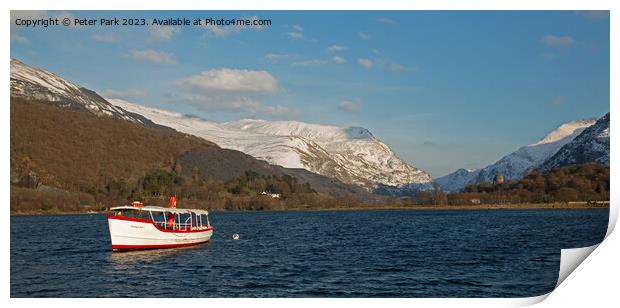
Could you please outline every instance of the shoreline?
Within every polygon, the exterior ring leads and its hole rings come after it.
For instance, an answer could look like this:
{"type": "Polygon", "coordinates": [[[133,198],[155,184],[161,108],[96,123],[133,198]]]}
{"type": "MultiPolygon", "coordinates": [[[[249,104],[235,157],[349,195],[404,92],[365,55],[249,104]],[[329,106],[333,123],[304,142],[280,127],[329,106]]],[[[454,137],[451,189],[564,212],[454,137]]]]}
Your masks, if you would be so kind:
{"type": "Polygon", "coordinates": [[[433,210],[504,210],[527,209],[583,209],[606,208],[610,208],[609,204],[601,205],[575,204],[554,203],[550,204],[497,204],[475,205],[402,205],[374,206],[359,206],[347,208],[336,208],[314,209],[308,209],[311,210],[323,211],[352,210],[412,210],[416,211],[433,210]]]}
{"type": "MultiPolygon", "coordinates": [[[[597,209],[605,208],[609,209],[610,204],[594,205],[590,205],[586,203],[571,204],[563,203],[545,203],[543,204],[491,204],[469,205],[375,205],[346,207],[322,208],[295,208],[283,210],[261,210],[253,211],[247,210],[237,211],[215,210],[208,210],[211,212],[255,212],[278,211],[337,211],[384,210],[404,210],[421,211],[444,210],[508,210],[531,209],[597,209]]],[[[9,216],[24,216],[47,215],[93,215],[106,213],[104,211],[98,211],[94,213],[90,212],[76,211],[39,211],[11,212],[9,216]]]]}

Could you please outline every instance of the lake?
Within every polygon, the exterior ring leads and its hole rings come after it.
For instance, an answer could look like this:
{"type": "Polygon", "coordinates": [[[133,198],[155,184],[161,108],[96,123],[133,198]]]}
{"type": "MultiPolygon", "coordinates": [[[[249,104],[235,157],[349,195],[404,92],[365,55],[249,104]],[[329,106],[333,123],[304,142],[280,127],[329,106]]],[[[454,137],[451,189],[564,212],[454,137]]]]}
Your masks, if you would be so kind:
{"type": "Polygon", "coordinates": [[[609,209],[536,209],[532,210],[342,211],[238,212],[214,212],[209,215],[215,233],[209,243],[180,249],[111,253],[106,217],[102,214],[75,215],[11,216],[10,289],[11,297],[524,297],[540,295],[554,290],[559,271],[560,249],[582,247],[597,244],[605,237],[609,209]],[[231,238],[234,233],[240,234],[240,240],[235,241],[231,238]]]}

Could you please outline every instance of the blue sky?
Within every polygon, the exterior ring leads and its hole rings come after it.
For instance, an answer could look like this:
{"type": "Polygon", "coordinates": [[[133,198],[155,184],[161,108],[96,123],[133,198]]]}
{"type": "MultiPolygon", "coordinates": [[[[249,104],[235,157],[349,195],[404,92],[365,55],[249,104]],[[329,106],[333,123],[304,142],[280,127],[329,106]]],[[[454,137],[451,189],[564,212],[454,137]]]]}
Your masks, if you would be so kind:
{"type": "Polygon", "coordinates": [[[598,117],[609,111],[609,15],[604,12],[547,11],[373,11],[317,11],[313,12],[263,11],[107,12],[12,12],[11,56],[33,66],[43,68],[108,97],[115,97],[142,104],[199,116],[212,121],[229,121],[243,118],[282,119],[343,126],[364,126],[388,145],[405,161],[438,177],[460,168],[484,167],[521,146],[534,142],[564,122],[577,119],[598,117]],[[135,17],[148,19],[174,17],[271,19],[271,27],[198,27],[119,26],[26,28],[12,25],[17,17],[26,18],[66,17],[73,18],[135,17]]]}

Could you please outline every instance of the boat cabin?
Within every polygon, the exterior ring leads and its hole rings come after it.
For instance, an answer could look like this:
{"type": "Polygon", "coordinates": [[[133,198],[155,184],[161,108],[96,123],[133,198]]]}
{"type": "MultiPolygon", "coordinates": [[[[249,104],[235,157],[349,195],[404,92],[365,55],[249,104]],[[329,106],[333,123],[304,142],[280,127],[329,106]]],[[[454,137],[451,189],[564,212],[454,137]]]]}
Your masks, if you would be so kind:
{"type": "Polygon", "coordinates": [[[156,206],[120,206],[111,208],[110,207],[109,216],[120,216],[129,220],[144,222],[151,222],[159,229],[179,231],[188,231],[205,230],[211,228],[208,216],[208,211],[204,210],[160,207],[156,206]]]}

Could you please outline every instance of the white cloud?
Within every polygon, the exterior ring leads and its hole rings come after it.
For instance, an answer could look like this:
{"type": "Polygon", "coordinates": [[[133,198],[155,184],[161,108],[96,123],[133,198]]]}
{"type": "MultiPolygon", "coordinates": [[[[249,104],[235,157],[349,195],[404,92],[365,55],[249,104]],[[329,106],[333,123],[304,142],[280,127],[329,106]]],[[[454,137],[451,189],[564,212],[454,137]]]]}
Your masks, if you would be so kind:
{"type": "Polygon", "coordinates": [[[299,58],[300,57],[294,54],[285,54],[273,53],[269,53],[264,56],[264,58],[270,62],[274,63],[278,63],[282,62],[291,61],[299,58]]]}
{"type": "Polygon", "coordinates": [[[407,69],[406,67],[400,64],[396,63],[390,63],[389,68],[393,71],[406,71],[407,69]]]}
{"type": "Polygon", "coordinates": [[[290,28],[292,28],[292,31],[289,31],[287,34],[290,38],[295,39],[301,39],[304,37],[303,33],[304,29],[299,25],[294,25],[290,28]]]}
{"type": "Polygon", "coordinates": [[[127,56],[135,60],[141,61],[145,61],[157,64],[177,64],[176,58],[173,54],[164,52],[160,52],[152,50],[130,50],[127,56]]]}
{"type": "Polygon", "coordinates": [[[346,47],[338,45],[331,45],[333,46],[329,46],[327,49],[328,52],[337,52],[346,50],[346,47]]]}
{"type": "Polygon", "coordinates": [[[298,61],[291,64],[294,66],[316,66],[323,65],[328,63],[329,62],[325,60],[315,59],[312,59],[308,60],[298,61]]]}
{"type": "Polygon", "coordinates": [[[151,26],[150,25],[149,30],[151,37],[151,39],[156,40],[170,40],[174,34],[180,32],[180,28],[173,26],[163,26],[157,25],[159,26],[151,26]]]}
{"type": "Polygon", "coordinates": [[[91,37],[93,40],[101,42],[106,42],[113,43],[118,41],[118,39],[116,36],[109,34],[111,35],[101,34],[92,34],[91,37]]]}
{"type": "Polygon", "coordinates": [[[570,36],[563,36],[547,35],[542,38],[542,42],[548,46],[569,46],[574,44],[575,40],[570,36]]]}
{"type": "Polygon", "coordinates": [[[369,69],[373,67],[373,61],[369,59],[363,58],[358,58],[357,61],[358,64],[366,68],[367,69],[369,69]]]}
{"type": "Polygon", "coordinates": [[[364,32],[359,32],[359,37],[364,40],[366,40],[370,39],[370,35],[364,32]]]}
{"type": "Polygon", "coordinates": [[[180,80],[178,84],[208,91],[231,92],[239,92],[261,94],[266,94],[275,93],[278,89],[278,82],[272,75],[265,71],[247,70],[223,68],[221,69],[215,69],[204,71],[196,75],[180,80]]]}
{"type": "MultiPolygon", "coordinates": [[[[393,61],[382,56],[379,56],[373,60],[373,66],[382,69],[389,70],[395,72],[413,72],[417,70],[415,67],[409,67],[399,63],[393,61]]],[[[378,52],[376,52],[380,55],[382,54],[378,52]]]]}
{"type": "Polygon", "coordinates": [[[240,29],[230,26],[224,27],[212,25],[205,25],[204,28],[211,33],[217,37],[225,37],[233,33],[236,33],[240,31],[240,29]]]}
{"type": "MultiPolygon", "coordinates": [[[[328,64],[329,62],[328,60],[320,59],[311,59],[295,54],[290,54],[268,53],[263,57],[268,61],[272,63],[287,63],[293,66],[316,66],[328,64]]],[[[341,58],[340,56],[336,58],[341,58]]]]}
{"type": "Polygon", "coordinates": [[[396,72],[413,72],[417,70],[415,67],[408,67],[398,63],[388,61],[388,62],[387,66],[389,70],[396,72]]]}
{"type": "Polygon", "coordinates": [[[119,90],[107,89],[102,92],[102,95],[107,98],[118,99],[132,99],[139,98],[147,96],[147,92],[145,90],[141,89],[133,89],[119,90]]]}
{"type": "Polygon", "coordinates": [[[220,38],[227,37],[227,36],[241,32],[243,28],[239,26],[223,26],[207,25],[203,27],[215,36],[220,38]]]}
{"type": "Polygon", "coordinates": [[[394,20],[390,19],[391,18],[382,17],[375,20],[378,22],[388,24],[394,24],[394,20]]]}
{"type": "Polygon", "coordinates": [[[290,35],[288,36],[294,39],[299,39],[303,38],[303,34],[301,32],[297,32],[293,31],[286,34],[290,35]]]}
{"type": "MultiPolygon", "coordinates": [[[[181,99],[187,103],[199,108],[212,111],[219,111],[249,114],[264,114],[278,116],[299,114],[299,112],[284,106],[263,106],[260,99],[266,96],[275,94],[280,90],[277,79],[267,71],[242,69],[221,68],[208,70],[202,72],[177,81],[177,85],[184,88],[185,95],[181,99]]],[[[278,54],[266,54],[265,59],[278,60],[282,57],[278,54]]]]}
{"type": "Polygon", "coordinates": [[[346,59],[342,57],[338,56],[333,56],[332,59],[332,61],[336,63],[341,64],[346,62],[346,59]]]}
{"type": "Polygon", "coordinates": [[[361,110],[361,105],[358,103],[352,101],[346,100],[339,102],[338,108],[339,110],[349,112],[357,112],[361,110]]]}
{"type": "Polygon", "coordinates": [[[293,116],[302,114],[303,113],[299,110],[290,108],[285,106],[278,105],[276,106],[268,106],[264,108],[261,112],[262,113],[273,116],[293,116]]]}

